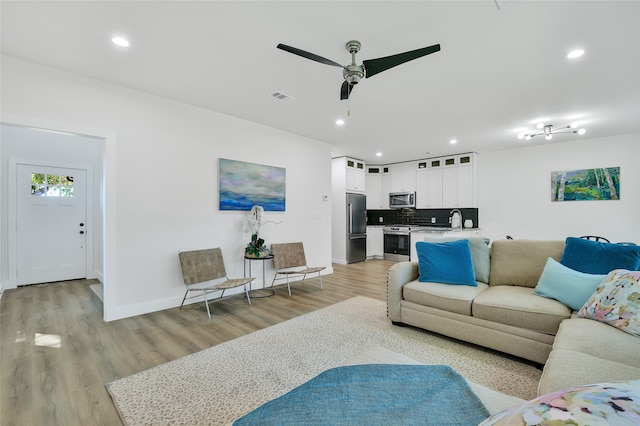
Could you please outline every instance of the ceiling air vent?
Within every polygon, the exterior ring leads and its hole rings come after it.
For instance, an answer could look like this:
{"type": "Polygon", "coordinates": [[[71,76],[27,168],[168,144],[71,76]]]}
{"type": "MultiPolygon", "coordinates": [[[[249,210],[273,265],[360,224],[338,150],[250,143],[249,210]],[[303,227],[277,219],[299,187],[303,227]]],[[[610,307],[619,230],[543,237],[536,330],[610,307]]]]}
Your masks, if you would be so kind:
{"type": "Polygon", "coordinates": [[[294,100],[295,98],[281,92],[272,92],[270,96],[276,99],[284,102],[288,102],[294,100]]]}

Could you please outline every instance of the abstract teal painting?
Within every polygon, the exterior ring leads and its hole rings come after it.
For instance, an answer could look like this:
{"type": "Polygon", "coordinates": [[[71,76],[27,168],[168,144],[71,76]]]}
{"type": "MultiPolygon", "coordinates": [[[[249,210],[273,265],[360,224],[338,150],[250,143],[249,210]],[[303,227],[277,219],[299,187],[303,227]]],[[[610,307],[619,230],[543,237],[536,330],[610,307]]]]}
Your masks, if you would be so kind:
{"type": "Polygon", "coordinates": [[[253,205],[261,205],[265,211],[285,211],[286,177],[286,169],[277,167],[219,158],[219,171],[218,175],[219,189],[219,210],[251,210],[253,205]]]}
{"type": "Polygon", "coordinates": [[[551,201],[611,200],[620,200],[620,167],[610,167],[608,168],[602,168],[586,169],[570,171],[557,171],[551,173],[551,201]]]}

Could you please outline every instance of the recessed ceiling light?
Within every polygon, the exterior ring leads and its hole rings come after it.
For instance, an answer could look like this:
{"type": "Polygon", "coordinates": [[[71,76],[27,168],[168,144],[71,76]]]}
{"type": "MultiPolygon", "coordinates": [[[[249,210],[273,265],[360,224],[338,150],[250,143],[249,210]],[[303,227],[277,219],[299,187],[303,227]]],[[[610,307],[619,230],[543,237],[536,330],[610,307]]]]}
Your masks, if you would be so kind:
{"type": "Polygon", "coordinates": [[[567,58],[572,59],[573,59],[577,58],[581,56],[585,53],[584,50],[578,49],[572,51],[567,54],[567,58]]]}
{"type": "Polygon", "coordinates": [[[377,156],[379,157],[383,155],[382,154],[381,152],[377,152],[376,155],[377,156]]]}
{"type": "Polygon", "coordinates": [[[448,142],[451,144],[456,144],[457,142],[457,140],[456,139],[452,139],[448,142]]]}
{"type": "Polygon", "coordinates": [[[130,45],[129,41],[126,39],[122,37],[113,37],[112,40],[113,43],[119,46],[124,47],[129,47],[130,45]]]}
{"type": "Polygon", "coordinates": [[[343,119],[340,119],[336,120],[336,125],[341,126],[345,124],[343,123],[345,123],[343,119]]]}

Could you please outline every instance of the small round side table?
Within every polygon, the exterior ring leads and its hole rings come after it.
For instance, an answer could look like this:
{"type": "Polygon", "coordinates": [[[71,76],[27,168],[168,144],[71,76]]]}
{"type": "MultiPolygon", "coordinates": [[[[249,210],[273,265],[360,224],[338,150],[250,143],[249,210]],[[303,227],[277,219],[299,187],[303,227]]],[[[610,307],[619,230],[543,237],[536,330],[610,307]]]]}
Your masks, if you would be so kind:
{"type": "Polygon", "coordinates": [[[265,266],[264,261],[274,259],[274,254],[270,254],[263,257],[250,257],[244,256],[244,277],[251,276],[252,265],[252,261],[262,261],[262,278],[263,288],[254,290],[251,287],[252,283],[250,283],[250,289],[251,297],[258,298],[264,298],[273,296],[276,292],[272,289],[266,289],[265,270],[265,266]],[[249,267],[249,273],[247,276],[247,260],[249,267]]]}

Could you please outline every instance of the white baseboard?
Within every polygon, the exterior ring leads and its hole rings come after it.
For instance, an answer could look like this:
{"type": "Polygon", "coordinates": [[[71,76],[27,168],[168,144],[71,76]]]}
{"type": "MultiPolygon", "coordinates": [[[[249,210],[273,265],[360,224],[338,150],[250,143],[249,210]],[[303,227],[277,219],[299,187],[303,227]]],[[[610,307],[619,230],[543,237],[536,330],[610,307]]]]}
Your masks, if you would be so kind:
{"type": "MultiPolygon", "coordinates": [[[[107,310],[106,306],[103,308],[105,313],[104,318],[105,321],[111,321],[149,313],[179,307],[182,302],[184,291],[180,295],[133,305],[119,307],[114,310],[107,310]]],[[[230,289],[224,296],[242,293],[242,288],[230,289]]],[[[184,303],[202,303],[203,297],[196,297],[184,303]]],[[[324,275],[333,273],[333,267],[328,267],[320,273],[324,275]]],[[[298,277],[295,279],[291,279],[291,282],[300,281],[303,277],[298,277]]],[[[280,285],[284,282],[280,282],[275,285],[280,285]]],[[[312,275],[306,278],[313,278],[312,275]]],[[[284,283],[286,285],[286,280],[284,283]]]]}

